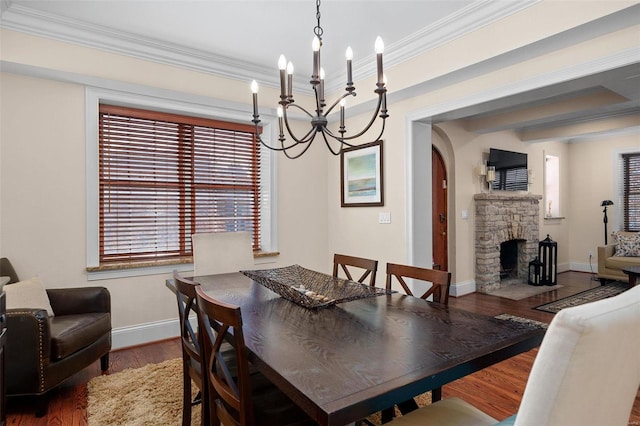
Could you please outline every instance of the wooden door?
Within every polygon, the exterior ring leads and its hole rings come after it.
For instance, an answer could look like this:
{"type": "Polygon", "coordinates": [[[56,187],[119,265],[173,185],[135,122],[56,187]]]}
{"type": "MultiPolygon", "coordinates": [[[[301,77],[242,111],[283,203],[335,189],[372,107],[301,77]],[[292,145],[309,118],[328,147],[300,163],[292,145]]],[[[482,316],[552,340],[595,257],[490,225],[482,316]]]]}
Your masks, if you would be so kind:
{"type": "Polygon", "coordinates": [[[432,146],[432,223],[433,245],[433,269],[448,271],[448,214],[447,205],[448,201],[447,192],[447,186],[446,168],[442,156],[436,148],[432,146]]]}

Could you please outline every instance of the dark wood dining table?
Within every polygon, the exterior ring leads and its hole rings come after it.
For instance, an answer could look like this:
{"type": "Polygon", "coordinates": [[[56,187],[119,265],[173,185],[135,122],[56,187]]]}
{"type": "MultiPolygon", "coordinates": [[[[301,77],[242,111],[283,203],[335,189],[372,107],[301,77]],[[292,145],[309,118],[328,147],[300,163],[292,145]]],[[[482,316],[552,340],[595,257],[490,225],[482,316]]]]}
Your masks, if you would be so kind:
{"type": "MultiPolygon", "coordinates": [[[[243,330],[251,362],[321,425],[345,425],[424,392],[433,389],[538,346],[542,340],[545,330],[441,305],[398,293],[349,301],[321,309],[309,309],[287,300],[241,273],[193,277],[212,297],[242,307],[243,330]]],[[[165,284],[175,292],[172,279],[165,284]]]]}

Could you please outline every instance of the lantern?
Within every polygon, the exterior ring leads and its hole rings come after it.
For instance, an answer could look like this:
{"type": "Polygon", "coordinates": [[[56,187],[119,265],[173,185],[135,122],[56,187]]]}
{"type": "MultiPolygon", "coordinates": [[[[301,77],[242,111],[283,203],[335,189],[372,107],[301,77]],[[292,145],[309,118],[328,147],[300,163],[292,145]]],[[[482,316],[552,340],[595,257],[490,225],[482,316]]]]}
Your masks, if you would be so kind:
{"type": "Polygon", "coordinates": [[[541,280],[541,275],[543,264],[537,256],[533,261],[529,262],[528,277],[528,283],[531,285],[538,286],[542,285],[541,280]]]}
{"type": "Polygon", "coordinates": [[[538,257],[543,264],[541,277],[540,284],[551,286],[556,285],[557,281],[557,242],[553,241],[547,233],[547,237],[543,240],[539,242],[539,252],[538,257]]]}

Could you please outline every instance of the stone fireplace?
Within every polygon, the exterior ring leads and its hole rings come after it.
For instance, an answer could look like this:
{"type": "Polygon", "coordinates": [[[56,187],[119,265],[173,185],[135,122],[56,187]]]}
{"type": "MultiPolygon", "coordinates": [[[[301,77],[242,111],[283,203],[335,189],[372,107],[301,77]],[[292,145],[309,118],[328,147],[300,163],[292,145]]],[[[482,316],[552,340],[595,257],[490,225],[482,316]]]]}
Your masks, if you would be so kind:
{"type": "Polygon", "coordinates": [[[474,195],[475,207],[476,239],[475,244],[476,266],[476,290],[481,293],[486,293],[517,282],[527,282],[528,274],[528,263],[537,256],[539,237],[539,203],[543,196],[513,192],[491,192],[474,195]]]}

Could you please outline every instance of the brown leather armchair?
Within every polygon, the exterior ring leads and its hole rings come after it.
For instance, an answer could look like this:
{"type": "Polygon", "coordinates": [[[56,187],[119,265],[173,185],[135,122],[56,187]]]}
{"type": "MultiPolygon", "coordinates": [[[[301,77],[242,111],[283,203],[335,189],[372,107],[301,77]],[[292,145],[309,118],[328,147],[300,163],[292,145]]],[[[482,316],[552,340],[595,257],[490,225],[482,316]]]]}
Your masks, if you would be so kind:
{"type": "MultiPolygon", "coordinates": [[[[55,316],[50,318],[45,309],[8,309],[6,313],[7,324],[6,357],[6,391],[8,396],[32,395],[36,397],[36,415],[40,417],[47,412],[48,405],[47,392],[73,375],[99,359],[101,370],[106,371],[109,366],[109,353],[111,346],[110,294],[105,287],[85,287],[81,288],[47,289],[49,300],[55,316]]],[[[3,257],[0,261],[0,275],[12,277],[8,285],[20,281],[10,262],[3,257]]]]}

